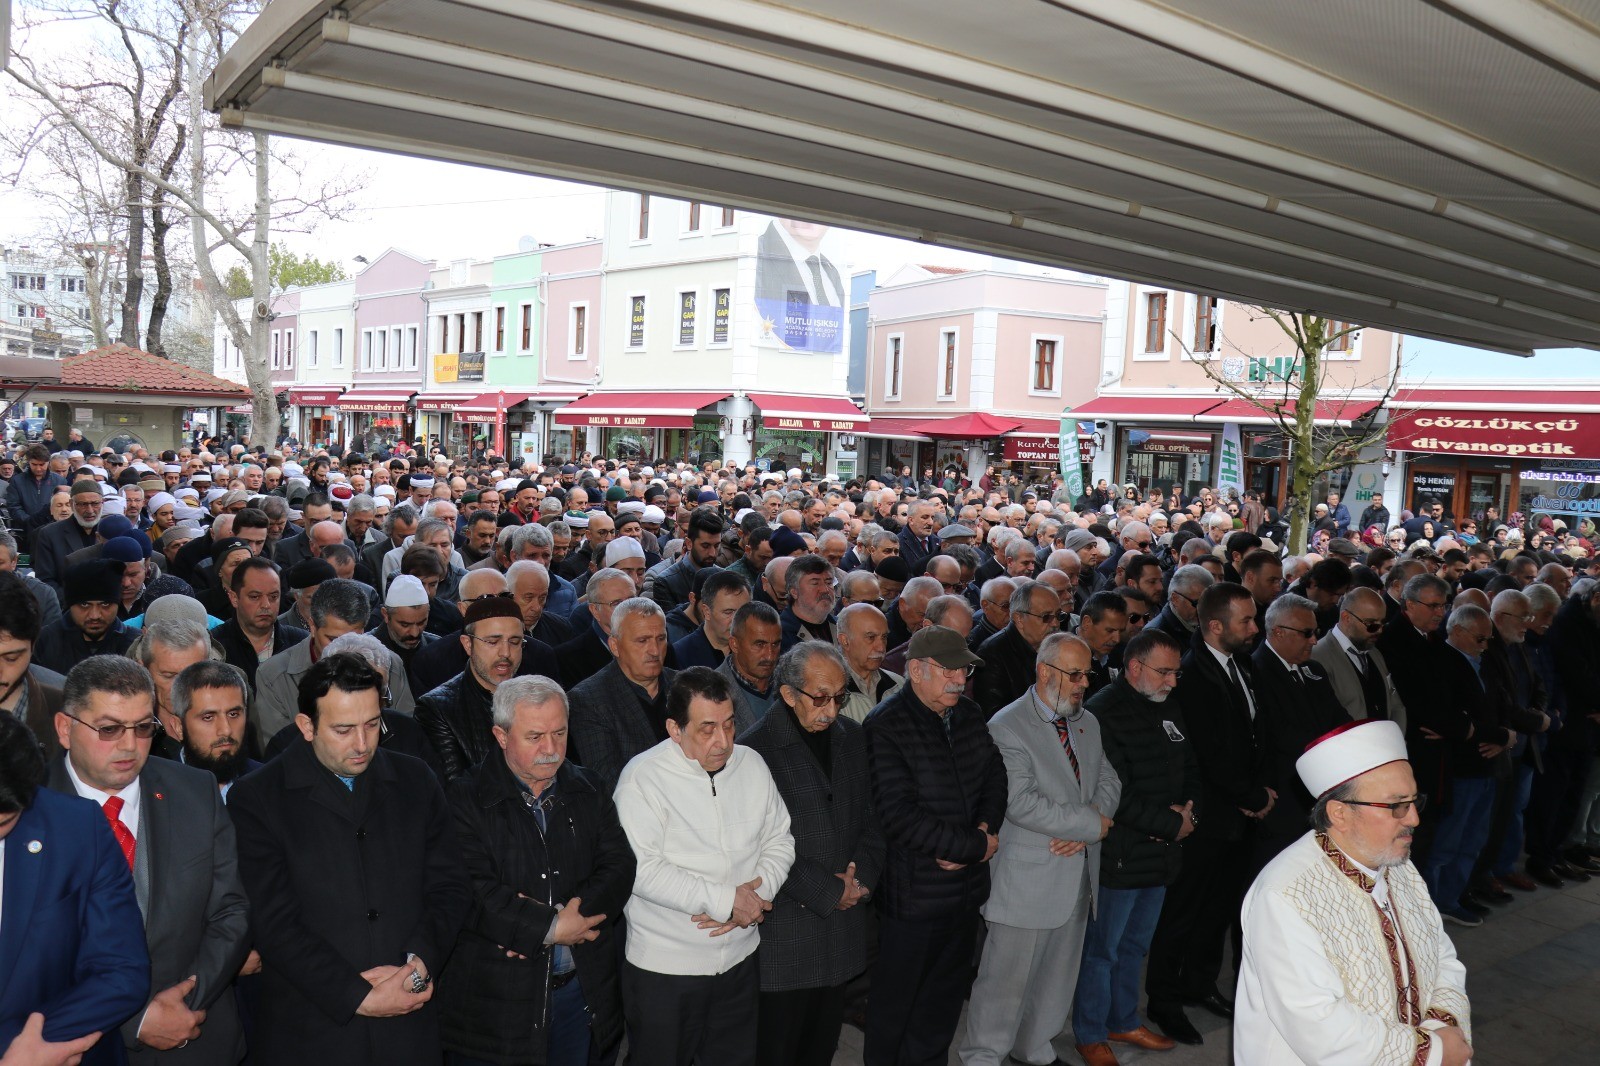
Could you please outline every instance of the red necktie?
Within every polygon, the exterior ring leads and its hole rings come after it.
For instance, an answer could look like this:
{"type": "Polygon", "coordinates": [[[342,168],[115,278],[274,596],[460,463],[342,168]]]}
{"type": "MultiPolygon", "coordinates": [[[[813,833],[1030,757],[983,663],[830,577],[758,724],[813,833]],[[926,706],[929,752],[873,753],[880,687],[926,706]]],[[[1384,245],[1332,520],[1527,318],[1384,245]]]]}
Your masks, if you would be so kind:
{"type": "Polygon", "coordinates": [[[1060,740],[1069,758],[1076,779],[1081,782],[1081,774],[1079,762],[1070,739],[1070,724],[1064,719],[1059,718],[1054,722],[1060,740]]]}
{"type": "Polygon", "coordinates": [[[115,838],[122,851],[131,871],[135,865],[136,841],[130,830],[119,818],[124,806],[124,800],[120,797],[110,797],[103,805],[103,810],[115,838]]]}

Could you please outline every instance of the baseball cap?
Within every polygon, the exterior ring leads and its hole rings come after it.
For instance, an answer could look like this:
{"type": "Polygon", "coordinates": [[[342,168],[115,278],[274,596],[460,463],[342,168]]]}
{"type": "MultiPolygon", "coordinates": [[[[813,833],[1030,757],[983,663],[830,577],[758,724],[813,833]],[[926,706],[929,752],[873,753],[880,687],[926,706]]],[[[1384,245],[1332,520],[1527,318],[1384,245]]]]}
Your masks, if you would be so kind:
{"type": "Polygon", "coordinates": [[[982,666],[984,661],[972,653],[963,637],[953,629],[936,625],[930,625],[917,632],[911,639],[906,660],[931,659],[943,668],[952,669],[974,665],[982,666]]]}

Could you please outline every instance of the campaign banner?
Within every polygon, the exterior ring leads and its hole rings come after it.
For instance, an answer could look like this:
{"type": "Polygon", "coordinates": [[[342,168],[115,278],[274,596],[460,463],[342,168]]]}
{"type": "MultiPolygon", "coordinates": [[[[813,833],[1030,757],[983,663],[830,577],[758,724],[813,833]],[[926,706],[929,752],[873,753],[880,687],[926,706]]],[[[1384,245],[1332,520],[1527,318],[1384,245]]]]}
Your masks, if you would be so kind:
{"type": "Polygon", "coordinates": [[[815,354],[838,354],[844,347],[848,271],[842,265],[842,239],[827,226],[793,219],[772,219],[758,240],[755,280],[755,303],[759,323],[757,345],[815,354]]]}

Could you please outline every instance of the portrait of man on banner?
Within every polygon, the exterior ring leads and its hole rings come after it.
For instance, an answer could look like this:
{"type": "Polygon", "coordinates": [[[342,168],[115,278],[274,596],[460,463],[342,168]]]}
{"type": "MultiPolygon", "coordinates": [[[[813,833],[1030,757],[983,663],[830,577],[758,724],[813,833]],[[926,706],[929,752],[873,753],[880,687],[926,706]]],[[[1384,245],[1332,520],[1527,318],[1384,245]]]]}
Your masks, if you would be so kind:
{"type": "Polygon", "coordinates": [[[843,349],[846,286],[843,272],[824,247],[836,243],[828,240],[830,227],[793,219],[774,219],[760,237],[755,280],[755,298],[760,321],[758,344],[817,354],[836,354],[843,349]]]}

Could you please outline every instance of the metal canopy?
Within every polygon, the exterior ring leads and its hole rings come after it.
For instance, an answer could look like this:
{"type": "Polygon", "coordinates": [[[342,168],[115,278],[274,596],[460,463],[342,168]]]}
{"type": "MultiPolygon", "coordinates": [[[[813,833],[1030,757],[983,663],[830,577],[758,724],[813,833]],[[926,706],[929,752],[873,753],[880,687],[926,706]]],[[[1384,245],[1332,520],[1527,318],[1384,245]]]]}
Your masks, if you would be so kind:
{"type": "Polygon", "coordinates": [[[815,0],[788,8],[760,0],[275,0],[217,65],[206,98],[228,123],[279,133],[728,204],[1089,271],[1505,350],[1600,343],[1600,156],[1600,0],[1318,0],[1317,4],[1230,0],[998,0],[976,5],[939,0],[815,0]]]}

